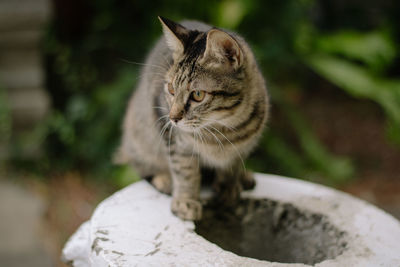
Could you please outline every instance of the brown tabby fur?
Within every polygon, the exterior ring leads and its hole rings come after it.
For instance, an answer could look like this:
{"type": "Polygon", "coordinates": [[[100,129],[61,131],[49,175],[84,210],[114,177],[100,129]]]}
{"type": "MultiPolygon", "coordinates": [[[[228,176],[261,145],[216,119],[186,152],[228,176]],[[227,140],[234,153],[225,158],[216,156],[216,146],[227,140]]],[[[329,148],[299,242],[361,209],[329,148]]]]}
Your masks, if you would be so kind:
{"type": "Polygon", "coordinates": [[[215,170],[216,186],[220,199],[225,203],[235,203],[243,186],[250,187],[255,184],[251,173],[245,171],[243,161],[257,143],[265,126],[268,115],[269,105],[265,83],[251,50],[242,37],[234,33],[211,27],[203,23],[189,21],[179,24],[160,17],[165,35],[158,41],[148,57],[137,88],[129,103],[124,122],[122,143],[118,155],[119,162],[132,164],[142,177],[153,177],[152,182],[156,188],[165,193],[172,193],[171,211],[184,220],[197,220],[201,218],[202,208],[199,198],[202,168],[207,168],[215,170]],[[197,102],[194,94],[201,100],[197,102]]]}

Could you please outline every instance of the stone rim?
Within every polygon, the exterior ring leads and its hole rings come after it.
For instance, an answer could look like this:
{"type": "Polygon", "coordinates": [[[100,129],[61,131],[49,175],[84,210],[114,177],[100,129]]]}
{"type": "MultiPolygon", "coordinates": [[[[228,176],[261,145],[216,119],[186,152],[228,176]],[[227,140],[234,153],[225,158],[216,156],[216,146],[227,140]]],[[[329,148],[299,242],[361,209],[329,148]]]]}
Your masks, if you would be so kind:
{"type": "MultiPolygon", "coordinates": [[[[183,222],[172,215],[169,210],[170,198],[154,191],[146,182],[141,181],[118,192],[100,204],[93,215],[90,224],[86,224],[80,231],[87,234],[72,237],[66,245],[63,251],[64,258],[68,261],[74,260],[74,266],[89,266],[77,264],[77,260],[86,258],[92,262],[92,266],[128,266],[136,263],[140,266],[153,265],[191,264],[217,266],[311,266],[302,264],[288,264],[256,260],[239,256],[224,250],[206,240],[194,232],[194,224],[190,222],[183,222]],[[119,231],[124,233],[116,243],[107,242],[112,241],[113,229],[105,236],[103,227],[112,225],[112,221],[106,221],[104,216],[115,216],[130,223],[119,227],[119,231]],[[139,213],[141,204],[153,208],[153,212],[145,212],[146,218],[131,218],[126,214],[111,214],[112,207],[117,207],[139,213]],[[98,251],[87,248],[88,242],[92,247],[96,239],[102,250],[98,251]],[[77,240],[86,241],[81,243],[80,253],[76,254],[77,240]],[[138,227],[136,236],[131,234],[129,227],[138,227]],[[125,246],[130,248],[129,251],[118,251],[125,246]],[[139,248],[136,254],[132,254],[132,250],[139,248]]],[[[327,260],[315,265],[323,267],[334,266],[400,266],[399,246],[400,234],[400,223],[389,215],[375,207],[365,202],[330,188],[306,182],[288,178],[270,175],[256,174],[257,184],[255,190],[243,193],[243,197],[250,198],[267,198],[282,202],[294,203],[299,207],[327,215],[334,225],[350,234],[349,249],[333,260],[327,260]]]]}

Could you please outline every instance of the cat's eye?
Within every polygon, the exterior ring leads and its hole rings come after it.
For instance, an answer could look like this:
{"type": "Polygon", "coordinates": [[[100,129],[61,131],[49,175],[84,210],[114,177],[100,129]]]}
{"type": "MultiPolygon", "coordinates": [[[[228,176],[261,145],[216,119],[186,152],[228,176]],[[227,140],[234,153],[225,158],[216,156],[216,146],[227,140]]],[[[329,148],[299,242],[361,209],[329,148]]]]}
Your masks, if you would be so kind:
{"type": "Polygon", "coordinates": [[[204,98],[206,94],[205,91],[201,90],[196,90],[191,93],[191,99],[192,99],[197,102],[201,102],[204,98]]]}
{"type": "Polygon", "coordinates": [[[171,83],[168,83],[168,90],[171,95],[174,95],[175,92],[173,87],[171,83]]]}

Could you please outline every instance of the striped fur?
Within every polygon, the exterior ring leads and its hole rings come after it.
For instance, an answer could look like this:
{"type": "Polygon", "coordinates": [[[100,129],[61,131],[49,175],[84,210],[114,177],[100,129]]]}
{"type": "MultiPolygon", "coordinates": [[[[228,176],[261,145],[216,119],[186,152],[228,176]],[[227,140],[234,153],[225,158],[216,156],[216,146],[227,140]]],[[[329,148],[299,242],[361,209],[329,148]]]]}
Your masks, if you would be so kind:
{"type": "Polygon", "coordinates": [[[214,28],[202,23],[188,21],[178,24],[164,18],[160,18],[165,34],[157,43],[146,60],[138,87],[130,100],[124,121],[122,142],[117,158],[119,162],[132,164],[142,177],[153,177],[155,186],[162,192],[171,192],[173,197],[171,209],[175,214],[183,219],[192,220],[200,219],[202,207],[199,201],[199,194],[201,178],[201,171],[204,167],[213,169],[216,174],[216,188],[223,203],[235,203],[240,193],[242,181],[252,184],[250,173],[245,171],[243,161],[257,144],[267,120],[269,105],[265,83],[250,49],[244,40],[237,34],[214,28]],[[195,90],[200,98],[204,97],[200,102],[194,101],[195,90]]]}

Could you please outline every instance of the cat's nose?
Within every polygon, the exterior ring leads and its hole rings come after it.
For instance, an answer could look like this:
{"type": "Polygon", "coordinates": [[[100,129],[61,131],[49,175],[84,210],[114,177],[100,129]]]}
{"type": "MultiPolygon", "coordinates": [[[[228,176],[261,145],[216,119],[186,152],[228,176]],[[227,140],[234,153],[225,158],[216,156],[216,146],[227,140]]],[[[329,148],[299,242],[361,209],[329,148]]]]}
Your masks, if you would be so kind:
{"type": "Polygon", "coordinates": [[[178,112],[180,113],[170,113],[169,117],[170,119],[171,120],[176,123],[183,118],[183,112],[178,112]]]}
{"type": "Polygon", "coordinates": [[[169,114],[169,119],[175,123],[179,123],[177,122],[183,118],[183,116],[184,110],[182,105],[178,103],[174,103],[171,108],[169,114]]]}

